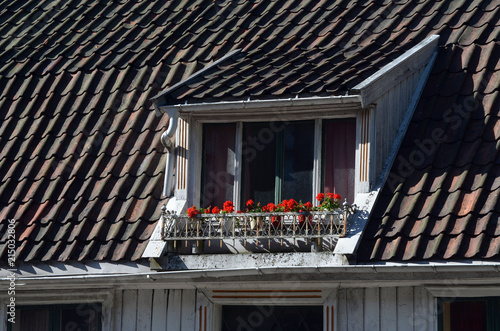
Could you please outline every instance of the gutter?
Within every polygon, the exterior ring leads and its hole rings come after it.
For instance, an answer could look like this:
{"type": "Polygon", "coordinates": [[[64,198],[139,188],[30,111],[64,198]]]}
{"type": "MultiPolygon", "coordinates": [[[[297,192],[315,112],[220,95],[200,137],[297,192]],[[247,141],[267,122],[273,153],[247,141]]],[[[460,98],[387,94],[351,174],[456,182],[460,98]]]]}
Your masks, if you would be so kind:
{"type": "MultiPolygon", "coordinates": [[[[95,280],[116,279],[118,282],[120,279],[137,280],[169,280],[178,278],[180,279],[213,278],[216,280],[221,277],[253,276],[260,275],[293,274],[297,273],[304,274],[330,274],[341,273],[364,274],[393,273],[422,273],[426,272],[439,273],[450,272],[454,273],[467,272],[500,272],[500,262],[492,262],[476,261],[472,262],[442,262],[420,263],[382,263],[335,266],[271,267],[241,268],[198,270],[189,270],[162,272],[149,272],[133,274],[128,273],[124,274],[106,274],[92,275],[84,274],[80,275],[58,276],[30,277],[15,277],[18,282],[40,281],[56,283],[63,280],[80,281],[85,282],[95,280]]],[[[8,284],[9,278],[3,276],[0,280],[4,284],[8,284]]]]}
{"type": "MultiPolygon", "coordinates": [[[[162,145],[166,148],[167,152],[163,194],[166,197],[170,197],[173,191],[172,182],[175,160],[175,135],[177,128],[179,114],[176,109],[170,109],[166,112],[169,117],[168,127],[166,131],[161,135],[161,141],[162,145]]],[[[158,107],[155,103],[154,106],[158,113],[159,112],[158,107]]]]}
{"type": "Polygon", "coordinates": [[[249,110],[247,109],[269,111],[262,109],[271,108],[281,108],[279,107],[291,108],[313,106],[340,105],[344,105],[359,108],[361,105],[361,97],[358,95],[351,95],[347,96],[339,96],[292,98],[281,99],[259,100],[224,101],[192,104],[180,104],[164,106],[158,106],[158,110],[162,113],[166,113],[170,111],[176,110],[180,113],[192,113],[192,114],[210,111],[211,113],[238,110],[249,110]]]}

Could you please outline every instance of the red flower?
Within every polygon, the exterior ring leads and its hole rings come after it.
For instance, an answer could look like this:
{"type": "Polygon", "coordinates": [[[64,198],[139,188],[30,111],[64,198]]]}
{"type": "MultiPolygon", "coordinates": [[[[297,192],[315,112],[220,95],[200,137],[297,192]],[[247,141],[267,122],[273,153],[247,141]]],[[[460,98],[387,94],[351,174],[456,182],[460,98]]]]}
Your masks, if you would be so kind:
{"type": "Polygon", "coordinates": [[[327,193],[327,197],[331,199],[335,198],[334,197],[334,193],[327,193]]]}
{"type": "Polygon", "coordinates": [[[235,213],[244,213],[240,210],[239,210],[235,213]]]}
{"type": "Polygon", "coordinates": [[[226,201],[223,205],[223,211],[230,213],[234,211],[234,206],[232,202],[230,201],[226,201]]]}
{"type": "Polygon", "coordinates": [[[250,199],[246,202],[246,206],[249,208],[252,208],[254,204],[254,201],[251,199],[250,199]]]}
{"type": "Polygon", "coordinates": [[[316,198],[318,201],[322,201],[324,199],[325,195],[322,193],[318,193],[318,196],[317,194],[316,198]]]}
{"type": "Polygon", "coordinates": [[[187,212],[189,217],[194,217],[199,214],[200,214],[199,210],[197,210],[195,206],[191,206],[193,207],[188,208],[187,212]]]}
{"type": "Polygon", "coordinates": [[[273,203],[269,203],[261,209],[263,209],[263,211],[268,212],[272,212],[276,209],[276,205],[273,203]]]}
{"type": "Polygon", "coordinates": [[[293,210],[298,204],[294,199],[290,199],[290,200],[287,201],[287,200],[284,201],[286,206],[289,210],[293,210]]]}
{"type": "Polygon", "coordinates": [[[333,197],[333,199],[340,200],[341,198],[342,197],[338,194],[334,194],[333,197]]]}
{"type": "Polygon", "coordinates": [[[310,202],[306,202],[303,206],[306,210],[310,211],[313,207],[312,203],[310,202]]]}
{"type": "Polygon", "coordinates": [[[216,206],[212,208],[212,213],[215,214],[219,214],[220,212],[220,208],[219,208],[216,206]]]}

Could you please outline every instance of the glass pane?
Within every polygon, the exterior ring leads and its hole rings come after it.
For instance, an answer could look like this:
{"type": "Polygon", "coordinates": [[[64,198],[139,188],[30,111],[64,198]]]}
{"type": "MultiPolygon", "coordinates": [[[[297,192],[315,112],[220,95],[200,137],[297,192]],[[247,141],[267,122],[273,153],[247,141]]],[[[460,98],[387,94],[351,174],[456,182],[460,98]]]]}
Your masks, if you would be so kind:
{"type": "Polygon", "coordinates": [[[312,197],[313,168],[314,160],[314,121],[308,121],[306,122],[295,122],[287,124],[284,134],[284,147],[283,174],[283,186],[282,199],[293,199],[304,202],[311,201],[312,197]]]}
{"type": "Polygon", "coordinates": [[[67,308],[61,309],[60,321],[61,325],[61,330],[71,330],[94,331],[98,331],[100,316],[99,312],[100,310],[98,305],[92,306],[82,304],[74,308],[67,308]]]}
{"type": "Polygon", "coordinates": [[[255,330],[264,331],[298,331],[323,330],[323,310],[322,306],[223,306],[222,319],[222,331],[232,331],[236,330],[247,331],[255,330]]]}
{"type": "Polygon", "coordinates": [[[341,195],[342,199],[347,198],[348,202],[352,204],[354,200],[355,164],[356,136],[356,124],[355,119],[347,119],[345,120],[334,120],[325,122],[324,129],[324,191],[341,195]]]}
{"type": "Polygon", "coordinates": [[[19,307],[16,312],[16,323],[10,324],[12,327],[11,331],[20,331],[24,330],[37,331],[50,331],[50,309],[34,309],[28,308],[24,309],[19,307]]]}
{"type": "Polygon", "coordinates": [[[234,124],[204,124],[202,179],[202,190],[201,203],[202,207],[217,206],[221,209],[224,202],[229,200],[233,201],[235,158],[235,135],[236,125],[234,124]]]}
{"type": "MultiPolygon", "coordinates": [[[[449,315],[445,314],[443,323],[445,327],[449,325],[449,330],[458,331],[474,330],[477,331],[487,330],[487,301],[480,300],[476,301],[449,302],[449,315]],[[449,321],[445,320],[449,317],[449,321]]],[[[443,312],[444,314],[446,309],[445,308],[443,312]]]]}
{"type": "Polygon", "coordinates": [[[275,200],[276,161],[276,139],[280,129],[272,123],[246,123],[244,127],[243,146],[242,150],[244,167],[244,184],[243,203],[252,198],[256,202],[260,202],[264,205],[275,200]]]}

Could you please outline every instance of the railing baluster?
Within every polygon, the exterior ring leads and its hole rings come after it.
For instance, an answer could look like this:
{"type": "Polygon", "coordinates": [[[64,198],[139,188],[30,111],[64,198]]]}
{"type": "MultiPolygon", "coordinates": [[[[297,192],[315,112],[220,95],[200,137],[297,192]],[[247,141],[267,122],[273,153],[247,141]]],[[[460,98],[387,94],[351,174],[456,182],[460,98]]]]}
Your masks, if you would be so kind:
{"type": "Polygon", "coordinates": [[[190,240],[209,240],[208,247],[210,247],[210,241],[219,238],[222,249],[224,239],[242,239],[245,246],[249,239],[255,240],[258,246],[261,239],[267,237],[269,246],[275,240],[279,239],[282,246],[286,239],[293,240],[293,244],[297,244],[297,240],[307,240],[321,238],[329,240],[337,236],[345,236],[347,232],[348,221],[353,209],[344,209],[331,212],[325,211],[297,212],[286,213],[282,212],[266,213],[230,213],[218,215],[204,214],[189,218],[188,215],[179,215],[167,213],[161,215],[162,235],[163,240],[174,241],[175,248],[177,241],[185,240],[187,248],[190,240]]]}

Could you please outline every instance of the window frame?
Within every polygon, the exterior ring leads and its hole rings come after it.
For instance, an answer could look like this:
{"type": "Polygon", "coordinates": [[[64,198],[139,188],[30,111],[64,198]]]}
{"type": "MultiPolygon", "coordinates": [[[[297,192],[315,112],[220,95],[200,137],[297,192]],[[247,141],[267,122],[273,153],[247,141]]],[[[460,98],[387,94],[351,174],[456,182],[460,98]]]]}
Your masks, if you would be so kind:
{"type": "MultiPolygon", "coordinates": [[[[97,306],[97,309],[98,331],[102,331],[102,320],[103,310],[102,303],[98,302],[86,302],[84,303],[58,304],[34,305],[24,305],[16,306],[16,313],[20,310],[24,310],[49,309],[49,331],[53,331],[62,330],[61,322],[62,312],[63,309],[77,309],[82,306],[84,308],[89,307],[93,307],[97,306]]],[[[12,331],[13,327],[12,323],[7,323],[7,331],[12,331]]]]}
{"type": "Polygon", "coordinates": [[[500,296],[488,296],[486,297],[441,297],[437,298],[438,320],[438,331],[444,331],[444,310],[443,305],[444,303],[461,302],[486,301],[486,320],[487,330],[500,330],[500,317],[498,313],[500,310],[500,296]]]}
{"type": "MultiPolygon", "coordinates": [[[[27,306],[40,306],[63,305],[95,304],[99,304],[101,308],[101,319],[100,324],[101,330],[112,330],[114,321],[112,317],[113,311],[113,304],[115,297],[114,291],[108,290],[92,290],[90,289],[84,293],[76,293],[71,290],[47,291],[37,292],[36,294],[16,292],[16,307],[27,306]]],[[[0,323],[9,324],[7,319],[8,315],[4,314],[3,318],[0,316],[0,323]]],[[[6,297],[0,297],[0,304],[6,305],[8,298],[6,297]]]]}
{"type": "Polygon", "coordinates": [[[222,326],[222,306],[246,306],[250,305],[263,306],[263,298],[258,298],[259,294],[272,293],[273,298],[268,306],[321,306],[323,310],[323,331],[332,331],[338,329],[338,292],[336,288],[321,288],[319,292],[317,287],[290,285],[263,287],[259,286],[255,288],[241,287],[235,288],[231,287],[198,289],[196,292],[196,301],[198,305],[198,310],[196,318],[196,325],[199,325],[200,330],[205,328],[213,330],[221,330],[222,326]],[[315,294],[315,298],[295,298],[293,294],[289,292],[294,289],[298,289],[304,294],[309,294],[302,291],[310,291],[315,294]],[[247,297],[241,292],[250,291],[256,297],[252,298],[247,297]],[[279,295],[281,291],[284,291],[283,296],[279,295]],[[221,296],[221,292],[225,294],[225,298],[221,296]],[[236,295],[231,295],[234,290],[236,295]]]}
{"type": "MultiPolygon", "coordinates": [[[[202,179],[203,139],[204,124],[208,123],[213,124],[232,123],[236,123],[235,142],[235,167],[233,195],[233,201],[236,210],[240,210],[244,209],[242,198],[242,178],[243,160],[242,156],[243,152],[243,129],[244,123],[257,122],[285,122],[314,120],[314,153],[312,183],[312,195],[309,200],[314,204],[317,205],[315,194],[322,191],[324,187],[323,178],[323,142],[324,122],[330,120],[355,119],[355,137],[356,142],[355,163],[354,198],[359,191],[359,145],[361,137],[360,130],[361,121],[360,112],[351,111],[333,116],[279,116],[279,118],[267,118],[263,117],[251,118],[236,118],[232,120],[221,121],[197,120],[194,117],[180,118],[190,124],[189,136],[192,143],[189,149],[190,153],[189,170],[190,177],[189,181],[189,185],[186,193],[181,193],[176,189],[174,194],[181,199],[186,198],[188,205],[193,205],[200,206],[203,186],[202,179]]],[[[352,204],[355,201],[347,201],[352,204]]]]}

